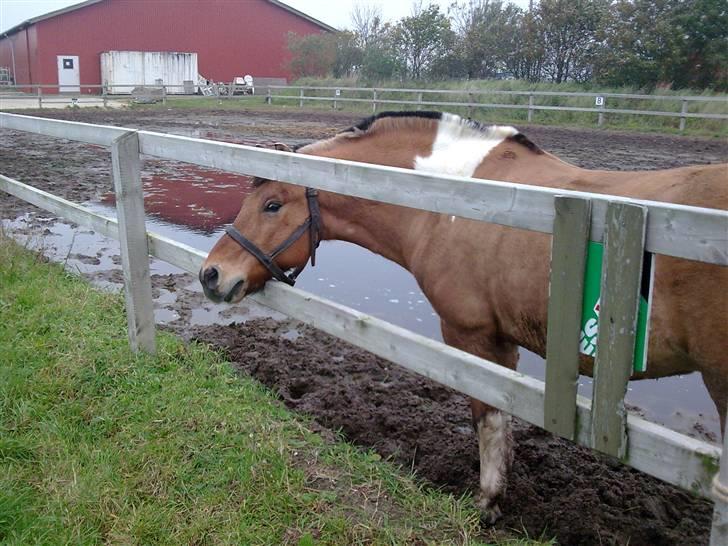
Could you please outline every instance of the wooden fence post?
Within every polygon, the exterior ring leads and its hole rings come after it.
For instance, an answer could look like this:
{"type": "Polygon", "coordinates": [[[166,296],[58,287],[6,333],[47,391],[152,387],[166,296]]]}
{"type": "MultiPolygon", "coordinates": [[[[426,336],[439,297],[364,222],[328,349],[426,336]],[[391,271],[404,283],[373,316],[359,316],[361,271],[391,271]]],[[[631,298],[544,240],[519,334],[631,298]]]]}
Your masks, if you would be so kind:
{"type": "Polygon", "coordinates": [[[302,88],[300,89],[299,98],[299,108],[301,108],[303,107],[304,99],[304,89],[302,88]]]}
{"type": "Polygon", "coordinates": [[[39,86],[37,89],[37,95],[38,105],[39,109],[42,109],[42,88],[39,86]]]}
{"type": "Polygon", "coordinates": [[[603,452],[619,458],[626,456],[627,445],[626,430],[627,413],[624,406],[624,398],[633,367],[637,320],[647,215],[646,207],[623,202],[613,202],[608,205],[606,215],[597,347],[594,370],[594,384],[592,408],[592,447],[603,452]]]}
{"type": "MultiPolygon", "coordinates": [[[[599,112],[598,117],[598,126],[600,127],[603,125],[604,121],[604,114],[603,112],[599,112]]],[[[606,95],[603,99],[602,103],[599,107],[600,110],[604,110],[606,106],[606,95]]]]}
{"type": "Polygon", "coordinates": [[[684,131],[686,126],[686,119],[685,115],[688,111],[688,101],[683,99],[682,101],[679,128],[680,131],[684,131]]]}
{"type": "Polygon", "coordinates": [[[534,100],[533,94],[529,94],[528,113],[527,120],[530,124],[532,122],[533,114],[533,98],[534,100]]]}
{"type": "Polygon", "coordinates": [[[165,105],[167,104],[167,89],[166,85],[162,85],[162,104],[165,105]]]}
{"type": "Polygon", "coordinates": [[[720,468],[719,473],[715,476],[713,484],[713,495],[715,503],[710,542],[710,546],[723,546],[728,544],[728,427],[723,432],[724,443],[720,463],[720,468]]]}
{"type": "Polygon", "coordinates": [[[102,96],[103,106],[105,109],[108,105],[108,103],[107,98],[108,100],[107,93],[107,87],[104,85],[102,88],[102,96]]]}
{"type": "Polygon", "coordinates": [[[417,102],[418,102],[417,106],[417,110],[421,110],[422,108],[423,97],[423,93],[421,92],[419,92],[417,96],[417,102]]]}
{"type": "Polygon", "coordinates": [[[121,253],[124,278],[125,299],[130,345],[134,352],[141,350],[152,354],[156,353],[154,316],[149,263],[149,256],[144,212],[143,193],[140,171],[139,141],[137,132],[128,132],[115,139],[112,145],[112,174],[115,188],[121,253]]]}
{"type": "Polygon", "coordinates": [[[373,89],[372,108],[372,112],[375,113],[376,113],[377,105],[377,90],[375,89],[373,89]]]}
{"type": "Polygon", "coordinates": [[[579,198],[556,196],[555,201],[555,214],[553,232],[548,316],[546,370],[544,408],[544,429],[573,441],[576,436],[576,402],[579,373],[579,341],[587,247],[590,233],[591,201],[579,198]]]}
{"type": "Polygon", "coordinates": [[[271,88],[269,87],[268,86],[266,98],[266,102],[268,105],[272,104],[272,97],[271,88]]]}

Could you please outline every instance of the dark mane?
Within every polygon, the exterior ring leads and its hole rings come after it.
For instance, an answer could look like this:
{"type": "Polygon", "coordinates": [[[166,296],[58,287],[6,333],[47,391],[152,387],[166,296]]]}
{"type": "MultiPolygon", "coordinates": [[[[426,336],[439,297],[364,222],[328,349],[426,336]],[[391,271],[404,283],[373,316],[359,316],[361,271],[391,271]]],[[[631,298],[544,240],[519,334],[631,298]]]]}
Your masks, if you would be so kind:
{"type": "Polygon", "coordinates": [[[538,154],[542,154],[544,153],[542,149],[525,135],[519,132],[519,133],[513,136],[508,138],[510,140],[524,146],[533,152],[538,154]]]}
{"type": "Polygon", "coordinates": [[[357,124],[341,132],[343,133],[350,132],[365,132],[370,129],[373,124],[377,121],[384,118],[394,118],[415,117],[438,120],[442,119],[442,113],[433,111],[385,111],[364,119],[357,124]]]}
{"type": "MultiPolygon", "coordinates": [[[[339,134],[367,132],[377,120],[387,118],[419,118],[439,120],[443,120],[443,113],[435,111],[385,111],[366,118],[362,120],[358,123],[342,131],[339,134]]],[[[507,139],[524,146],[531,151],[538,154],[544,153],[542,149],[521,132],[507,139]]],[[[492,126],[469,118],[461,118],[462,122],[468,125],[478,132],[487,133],[492,126]]]]}

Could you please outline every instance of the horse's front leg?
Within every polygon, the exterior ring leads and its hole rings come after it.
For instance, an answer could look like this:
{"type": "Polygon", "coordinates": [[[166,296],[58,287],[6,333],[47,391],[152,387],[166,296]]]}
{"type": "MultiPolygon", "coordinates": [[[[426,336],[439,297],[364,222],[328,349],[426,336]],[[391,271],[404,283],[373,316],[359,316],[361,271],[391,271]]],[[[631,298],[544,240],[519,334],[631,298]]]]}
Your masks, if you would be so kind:
{"type": "MultiPolygon", "coordinates": [[[[473,423],[478,437],[480,466],[480,490],[476,501],[485,522],[494,523],[502,514],[497,502],[506,490],[507,476],[513,457],[513,445],[510,416],[478,400],[471,399],[471,408],[473,423]]],[[[518,360],[518,349],[515,345],[493,343],[485,330],[459,330],[442,322],[443,338],[447,344],[515,370],[518,360]]]]}
{"type": "Polygon", "coordinates": [[[511,431],[511,419],[509,415],[475,399],[471,399],[471,410],[473,418],[473,422],[478,438],[480,466],[480,490],[476,499],[476,503],[481,512],[485,522],[491,524],[501,517],[501,512],[498,502],[505,492],[507,483],[507,476],[513,457],[513,443],[511,431]]]}

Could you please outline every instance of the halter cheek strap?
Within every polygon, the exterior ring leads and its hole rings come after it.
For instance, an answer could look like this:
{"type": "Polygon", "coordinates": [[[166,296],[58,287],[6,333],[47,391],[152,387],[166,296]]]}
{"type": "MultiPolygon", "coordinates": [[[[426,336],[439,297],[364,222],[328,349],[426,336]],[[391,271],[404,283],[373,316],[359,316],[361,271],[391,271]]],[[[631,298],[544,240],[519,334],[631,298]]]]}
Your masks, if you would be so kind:
{"type": "Polygon", "coordinates": [[[251,254],[271,273],[274,278],[291,286],[295,285],[295,281],[304,268],[306,263],[298,267],[289,275],[279,266],[275,263],[274,259],[291,246],[308,230],[310,243],[310,257],[312,266],[315,266],[315,254],[320,242],[322,224],[320,210],[317,198],[319,192],[312,188],[306,188],[306,195],[309,211],[309,218],[301,225],[282,243],[269,254],[265,254],[257,245],[242,235],[238,229],[231,225],[226,227],[225,233],[251,254]]]}

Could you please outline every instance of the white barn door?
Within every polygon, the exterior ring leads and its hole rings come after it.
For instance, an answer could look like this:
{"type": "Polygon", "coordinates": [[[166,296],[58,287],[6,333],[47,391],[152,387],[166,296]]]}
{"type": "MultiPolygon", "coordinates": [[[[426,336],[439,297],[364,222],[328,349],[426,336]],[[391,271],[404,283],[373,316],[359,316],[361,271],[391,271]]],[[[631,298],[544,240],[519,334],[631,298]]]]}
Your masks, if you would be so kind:
{"type": "Polygon", "coordinates": [[[80,92],[80,82],[79,57],[71,55],[59,55],[57,58],[59,91],[62,92],[80,92]]]}

